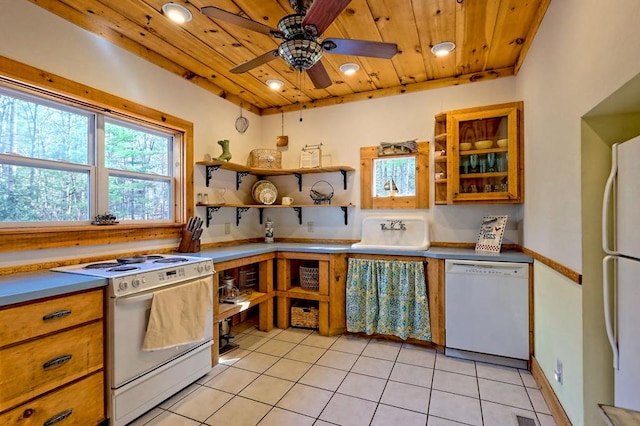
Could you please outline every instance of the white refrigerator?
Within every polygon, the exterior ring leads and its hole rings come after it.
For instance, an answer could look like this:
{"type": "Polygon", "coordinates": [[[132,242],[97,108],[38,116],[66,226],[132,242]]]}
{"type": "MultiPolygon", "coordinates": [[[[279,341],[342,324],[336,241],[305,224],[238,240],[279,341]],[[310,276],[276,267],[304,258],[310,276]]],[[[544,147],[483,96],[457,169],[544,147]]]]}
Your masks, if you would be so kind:
{"type": "Polygon", "coordinates": [[[640,136],[623,143],[612,146],[612,167],[603,197],[603,248],[607,255],[603,259],[603,287],[606,331],[613,353],[613,363],[615,378],[615,406],[636,410],[640,411],[640,172],[640,136]]]}

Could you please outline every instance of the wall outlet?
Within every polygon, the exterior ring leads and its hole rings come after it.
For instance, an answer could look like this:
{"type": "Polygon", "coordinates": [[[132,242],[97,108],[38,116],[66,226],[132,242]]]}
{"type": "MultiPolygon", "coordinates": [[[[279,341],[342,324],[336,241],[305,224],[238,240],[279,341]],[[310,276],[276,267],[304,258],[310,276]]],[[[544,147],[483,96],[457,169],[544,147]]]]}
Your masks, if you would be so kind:
{"type": "Polygon", "coordinates": [[[307,224],[307,230],[309,233],[313,233],[314,231],[314,222],[312,221],[308,221],[307,224]]]}
{"type": "Polygon", "coordinates": [[[227,235],[231,233],[231,224],[227,222],[227,223],[224,224],[224,234],[227,235]]]}
{"type": "Polygon", "coordinates": [[[558,357],[557,362],[556,368],[554,371],[554,377],[557,382],[562,385],[563,383],[563,365],[560,359],[558,357]]]}

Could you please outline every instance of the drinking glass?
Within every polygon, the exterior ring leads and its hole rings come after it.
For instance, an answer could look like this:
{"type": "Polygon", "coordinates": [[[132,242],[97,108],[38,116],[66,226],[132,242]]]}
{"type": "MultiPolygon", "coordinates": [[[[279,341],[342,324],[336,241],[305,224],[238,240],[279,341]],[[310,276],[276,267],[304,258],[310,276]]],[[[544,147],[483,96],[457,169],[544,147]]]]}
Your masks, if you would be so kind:
{"type": "Polygon", "coordinates": [[[489,173],[490,172],[494,172],[495,170],[496,154],[494,153],[488,153],[486,156],[488,168],[489,173]]]}
{"type": "Polygon", "coordinates": [[[462,162],[463,174],[467,174],[469,171],[469,159],[466,155],[462,158],[462,162]]]}
{"type": "Polygon", "coordinates": [[[490,192],[492,192],[492,185],[490,184],[485,184],[484,187],[484,191],[485,193],[490,192]]]}
{"type": "Polygon", "coordinates": [[[485,158],[481,158],[479,161],[479,169],[480,173],[486,173],[487,169],[487,161],[485,158]]]}
{"type": "Polygon", "coordinates": [[[477,172],[478,160],[479,158],[477,154],[473,154],[469,156],[469,164],[471,168],[471,171],[472,173],[477,172]]]}

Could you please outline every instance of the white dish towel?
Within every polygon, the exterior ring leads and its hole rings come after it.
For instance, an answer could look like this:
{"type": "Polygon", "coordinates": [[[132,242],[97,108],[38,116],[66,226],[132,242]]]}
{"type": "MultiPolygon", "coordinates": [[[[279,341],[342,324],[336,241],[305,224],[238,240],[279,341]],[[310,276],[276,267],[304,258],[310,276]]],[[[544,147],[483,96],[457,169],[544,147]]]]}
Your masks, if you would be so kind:
{"type": "Polygon", "coordinates": [[[207,278],[156,292],[153,297],[149,319],[142,349],[146,351],[160,350],[184,344],[197,342],[203,340],[209,308],[212,304],[211,298],[212,278],[207,278]]]}

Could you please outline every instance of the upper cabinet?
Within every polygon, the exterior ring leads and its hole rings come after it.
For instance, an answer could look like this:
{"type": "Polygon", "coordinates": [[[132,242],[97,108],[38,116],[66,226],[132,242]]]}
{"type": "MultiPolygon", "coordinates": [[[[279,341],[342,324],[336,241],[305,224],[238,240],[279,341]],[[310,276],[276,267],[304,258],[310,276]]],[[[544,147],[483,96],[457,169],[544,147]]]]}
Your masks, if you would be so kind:
{"type": "Polygon", "coordinates": [[[435,204],[472,203],[520,203],[524,202],[523,153],[523,102],[503,104],[459,110],[438,114],[435,119],[435,204]]]}

